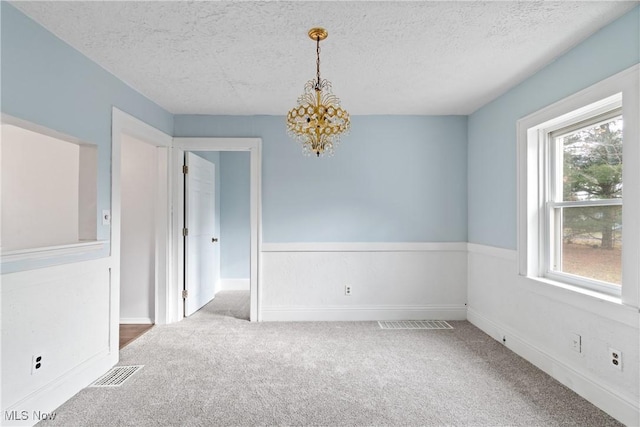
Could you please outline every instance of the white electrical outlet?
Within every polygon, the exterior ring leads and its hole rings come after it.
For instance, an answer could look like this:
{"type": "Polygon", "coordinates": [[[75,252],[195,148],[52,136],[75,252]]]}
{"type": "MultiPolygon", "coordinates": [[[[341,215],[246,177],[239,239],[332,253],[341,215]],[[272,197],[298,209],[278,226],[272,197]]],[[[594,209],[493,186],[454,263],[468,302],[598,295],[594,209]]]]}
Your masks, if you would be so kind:
{"type": "Polygon", "coordinates": [[[41,355],[33,355],[32,358],[32,365],[31,374],[33,375],[36,373],[41,371],[43,366],[43,359],[41,355]]]}
{"type": "Polygon", "coordinates": [[[572,349],[576,352],[580,353],[582,352],[581,343],[581,335],[572,332],[571,337],[571,341],[572,349]]]}
{"type": "Polygon", "coordinates": [[[622,370],[622,352],[618,350],[611,348],[609,348],[609,359],[612,367],[616,368],[614,369],[622,370]]]}
{"type": "Polygon", "coordinates": [[[345,285],[345,296],[351,296],[352,294],[352,289],[351,285],[345,285]]]}

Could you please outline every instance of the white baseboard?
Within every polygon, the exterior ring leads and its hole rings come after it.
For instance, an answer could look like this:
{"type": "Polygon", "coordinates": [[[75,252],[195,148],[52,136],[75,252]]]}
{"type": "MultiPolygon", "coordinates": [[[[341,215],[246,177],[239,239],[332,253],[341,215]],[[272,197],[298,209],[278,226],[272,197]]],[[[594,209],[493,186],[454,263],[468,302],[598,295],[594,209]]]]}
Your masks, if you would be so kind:
{"type": "Polygon", "coordinates": [[[248,278],[246,279],[220,279],[220,291],[229,291],[231,290],[236,291],[250,291],[250,279],[248,278]]]}
{"type": "Polygon", "coordinates": [[[298,306],[262,307],[262,321],[366,321],[389,320],[466,320],[466,305],[430,305],[428,306],[342,306],[334,306],[312,307],[298,306]]]}
{"type": "Polygon", "coordinates": [[[32,426],[40,421],[39,417],[44,417],[48,416],[55,417],[55,410],[65,402],[105,373],[118,362],[117,354],[111,354],[105,349],[57,379],[32,393],[17,403],[7,408],[2,408],[2,426],[32,426]],[[6,419],[12,416],[13,420],[6,419]]]}
{"type": "Polygon", "coordinates": [[[569,388],[584,398],[626,425],[631,426],[640,426],[640,407],[634,399],[623,396],[603,385],[597,380],[582,372],[577,371],[567,364],[558,359],[541,348],[521,337],[509,327],[494,321],[469,307],[467,314],[468,321],[501,343],[505,336],[505,346],[569,388]]]}
{"type": "Polygon", "coordinates": [[[154,321],[150,318],[120,318],[119,323],[122,324],[154,324],[154,321]]]}

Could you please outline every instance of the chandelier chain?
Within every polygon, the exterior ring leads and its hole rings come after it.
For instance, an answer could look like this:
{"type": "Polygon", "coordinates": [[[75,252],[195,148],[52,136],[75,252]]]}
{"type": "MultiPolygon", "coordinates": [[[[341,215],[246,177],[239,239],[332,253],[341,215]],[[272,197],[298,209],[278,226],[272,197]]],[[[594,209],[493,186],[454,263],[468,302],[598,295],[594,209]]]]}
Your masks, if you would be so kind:
{"type": "Polygon", "coordinates": [[[317,43],[317,50],[316,48],[317,56],[317,75],[316,90],[321,90],[320,69],[320,38],[319,35],[316,39],[317,43]]]}

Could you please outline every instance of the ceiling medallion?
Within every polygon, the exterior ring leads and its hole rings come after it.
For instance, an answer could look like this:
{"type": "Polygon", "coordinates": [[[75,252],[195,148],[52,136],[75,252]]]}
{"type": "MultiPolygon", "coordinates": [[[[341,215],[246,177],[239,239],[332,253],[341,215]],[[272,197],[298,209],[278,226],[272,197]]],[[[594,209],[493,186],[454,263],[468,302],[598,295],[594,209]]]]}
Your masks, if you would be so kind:
{"type": "Polygon", "coordinates": [[[331,83],[327,79],[322,80],[320,76],[320,41],[326,39],[329,33],[323,28],[311,28],[308,33],[309,37],[316,41],[317,69],[316,79],[308,81],[305,85],[304,92],[297,100],[297,106],[290,110],[287,115],[287,132],[302,144],[304,153],[308,155],[314,152],[318,158],[322,155],[332,155],[335,147],[339,144],[341,135],[349,130],[350,126],[349,113],[341,107],[339,98],[332,93],[331,83]]]}

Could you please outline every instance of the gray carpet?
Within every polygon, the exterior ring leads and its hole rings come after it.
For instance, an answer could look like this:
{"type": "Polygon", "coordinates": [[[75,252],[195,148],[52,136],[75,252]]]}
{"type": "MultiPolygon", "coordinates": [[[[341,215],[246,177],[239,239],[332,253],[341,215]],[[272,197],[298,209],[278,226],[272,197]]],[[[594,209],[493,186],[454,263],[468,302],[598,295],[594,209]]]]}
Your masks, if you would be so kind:
{"type": "Polygon", "coordinates": [[[376,322],[248,323],[249,296],[247,292],[223,292],[211,303],[190,318],[176,324],[156,327],[122,350],[120,365],[142,364],[146,366],[121,387],[110,389],[87,388],[59,408],[55,420],[41,423],[48,426],[120,426],[347,425],[600,426],[620,425],[613,419],[495,341],[467,322],[451,322],[455,330],[380,330],[376,322]]]}

